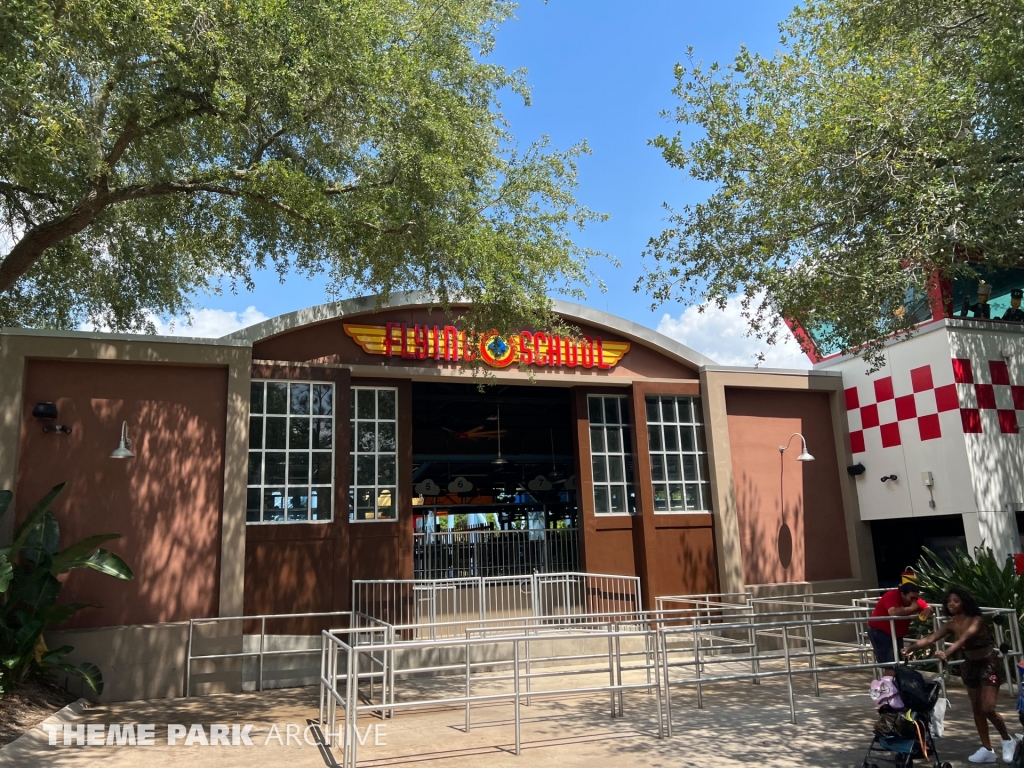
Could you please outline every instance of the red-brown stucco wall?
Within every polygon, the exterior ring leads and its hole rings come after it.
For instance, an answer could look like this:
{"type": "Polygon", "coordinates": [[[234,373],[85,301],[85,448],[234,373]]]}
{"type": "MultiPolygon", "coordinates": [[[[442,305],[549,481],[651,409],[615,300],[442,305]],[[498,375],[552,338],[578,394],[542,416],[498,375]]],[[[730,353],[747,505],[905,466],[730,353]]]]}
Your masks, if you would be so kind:
{"type": "Polygon", "coordinates": [[[52,507],[60,523],[62,547],[94,534],[118,532],[124,535],[104,546],[120,555],[136,573],[134,581],[119,581],[92,571],[73,571],[67,576],[59,602],[91,602],[103,607],[83,609],[66,627],[91,627],[171,621],[218,615],[228,371],[225,367],[45,360],[27,360],[26,367],[15,511],[19,520],[54,484],[67,482],[65,490],[52,507]],[[34,403],[52,400],[59,410],[58,423],[72,427],[72,434],[42,433],[42,422],[31,415],[34,403]],[[117,446],[123,419],[127,421],[135,459],[111,460],[109,454],[117,446]]]}
{"type": "Polygon", "coordinates": [[[852,573],[848,547],[838,461],[828,393],[735,388],[725,389],[733,474],[745,580],[747,584],[785,583],[850,578],[852,573]],[[798,437],[781,457],[779,450],[795,432],[803,433],[814,462],[797,462],[802,449],[798,437]]]}

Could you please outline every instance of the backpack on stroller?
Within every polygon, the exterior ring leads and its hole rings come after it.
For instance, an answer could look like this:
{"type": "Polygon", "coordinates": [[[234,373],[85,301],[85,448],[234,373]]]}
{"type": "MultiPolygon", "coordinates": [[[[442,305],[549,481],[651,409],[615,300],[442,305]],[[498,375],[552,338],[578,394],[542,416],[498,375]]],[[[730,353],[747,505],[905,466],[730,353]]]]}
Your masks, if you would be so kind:
{"type": "Polygon", "coordinates": [[[872,696],[879,711],[879,718],[875,725],[873,739],[864,758],[863,768],[879,768],[872,760],[873,755],[888,754],[898,768],[913,768],[915,760],[925,761],[936,768],[951,768],[950,764],[940,762],[930,727],[932,713],[939,696],[939,683],[926,681],[922,675],[907,664],[896,666],[894,678],[885,677],[872,683],[872,696]]]}

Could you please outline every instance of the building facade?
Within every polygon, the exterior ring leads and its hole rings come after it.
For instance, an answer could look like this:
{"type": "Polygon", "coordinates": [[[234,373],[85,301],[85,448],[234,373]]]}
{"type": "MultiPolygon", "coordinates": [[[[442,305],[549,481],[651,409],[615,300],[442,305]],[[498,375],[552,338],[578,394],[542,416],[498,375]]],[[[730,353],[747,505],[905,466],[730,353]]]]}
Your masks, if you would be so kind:
{"type": "Polygon", "coordinates": [[[942,317],[920,325],[911,337],[893,341],[884,348],[885,366],[872,371],[861,357],[834,357],[819,363],[817,368],[843,374],[852,459],[863,471],[856,479],[861,518],[873,527],[879,571],[897,572],[922,544],[937,551],[954,547],[991,547],[999,558],[1022,551],[1017,519],[1024,510],[1024,458],[1019,425],[1024,424],[1024,324],[971,318],[942,317]]]}
{"type": "Polygon", "coordinates": [[[642,326],[578,305],[556,301],[556,310],[573,334],[531,327],[509,336],[470,335],[419,295],[403,295],[382,306],[373,298],[324,305],[284,315],[218,340],[12,330],[0,333],[0,481],[14,492],[14,514],[0,520],[7,541],[18,519],[55,483],[69,484],[55,507],[66,543],[95,533],[121,532],[111,546],[137,574],[132,582],[115,582],[93,573],[72,573],[61,599],[101,604],[81,612],[58,634],[119,681],[104,695],[112,699],[178,694],[188,618],[347,610],[354,579],[408,579],[423,575],[478,575],[484,567],[514,572],[536,567],[640,576],[645,606],[659,596],[758,589],[782,591],[798,583],[824,592],[875,585],[869,518],[858,505],[849,438],[850,390],[839,371],[779,371],[720,367],[698,353],[642,326]],[[516,539],[514,553],[461,558],[450,545],[451,531],[516,539]],[[125,424],[134,459],[110,459],[125,424]],[[43,402],[56,406],[56,418],[32,415],[43,402]],[[528,543],[560,541],[559,555],[528,543]]]}

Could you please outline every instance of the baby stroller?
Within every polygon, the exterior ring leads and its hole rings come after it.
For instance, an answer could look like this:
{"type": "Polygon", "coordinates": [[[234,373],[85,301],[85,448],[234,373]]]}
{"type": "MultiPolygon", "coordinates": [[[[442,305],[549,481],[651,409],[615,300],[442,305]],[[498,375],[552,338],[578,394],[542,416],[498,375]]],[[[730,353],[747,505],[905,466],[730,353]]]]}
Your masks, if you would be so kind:
{"type": "Polygon", "coordinates": [[[932,713],[941,692],[938,682],[927,682],[921,674],[904,663],[895,668],[895,677],[885,677],[872,683],[871,695],[879,711],[879,718],[875,725],[874,736],[863,761],[863,768],[880,768],[871,758],[884,754],[895,763],[896,768],[913,768],[915,759],[935,768],[951,768],[950,763],[940,762],[930,727],[932,713]]]}

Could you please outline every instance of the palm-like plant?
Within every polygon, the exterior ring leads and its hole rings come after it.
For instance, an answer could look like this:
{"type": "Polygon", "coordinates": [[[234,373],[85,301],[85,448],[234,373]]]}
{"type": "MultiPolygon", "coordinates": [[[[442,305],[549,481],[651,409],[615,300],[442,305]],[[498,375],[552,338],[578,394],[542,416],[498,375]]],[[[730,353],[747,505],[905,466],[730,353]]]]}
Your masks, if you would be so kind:
{"type": "Polygon", "coordinates": [[[964,587],[971,592],[981,607],[1012,608],[1016,610],[1019,622],[1024,618],[1024,577],[1017,574],[1012,560],[999,561],[992,549],[977,547],[973,557],[963,550],[956,550],[949,559],[941,558],[926,547],[916,566],[919,584],[926,599],[932,602],[940,602],[947,589],[954,584],[964,587]]]}
{"type": "MultiPolygon", "coordinates": [[[[81,677],[97,695],[102,692],[103,682],[99,667],[89,662],[75,666],[61,660],[74,649],[68,645],[52,650],[47,648],[43,635],[45,631],[66,622],[78,611],[91,605],[84,603],[57,604],[61,583],[56,576],[77,568],[92,569],[119,579],[133,579],[132,571],[122,559],[98,545],[121,536],[116,533],[91,536],[61,550],[59,523],[49,507],[66,485],[61,482],[40,500],[16,529],[10,546],[0,549],[0,692],[6,692],[34,676],[53,677],[60,671],[81,677]]],[[[0,496],[0,517],[6,512],[12,500],[11,491],[1,491],[0,496]]]]}

